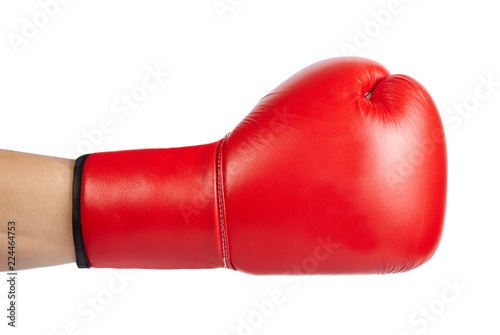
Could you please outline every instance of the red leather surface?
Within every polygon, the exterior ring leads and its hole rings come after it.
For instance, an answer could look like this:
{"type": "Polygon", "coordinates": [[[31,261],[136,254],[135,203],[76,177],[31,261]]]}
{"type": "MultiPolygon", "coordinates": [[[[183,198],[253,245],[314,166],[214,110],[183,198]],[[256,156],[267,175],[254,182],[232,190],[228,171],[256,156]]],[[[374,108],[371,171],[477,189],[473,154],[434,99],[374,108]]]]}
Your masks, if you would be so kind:
{"type": "Polygon", "coordinates": [[[442,124],[436,107],[426,90],[414,80],[406,76],[392,75],[377,63],[364,59],[329,59],[310,66],[291,77],[262,99],[253,110],[230,135],[225,146],[225,160],[231,164],[225,166],[225,190],[230,249],[232,264],[236,270],[259,274],[286,273],[385,273],[405,271],[420,265],[431,257],[437,247],[443,227],[446,193],[446,150],[442,135],[442,124]],[[364,95],[371,91],[369,100],[364,95]]]}
{"type": "Polygon", "coordinates": [[[215,185],[215,162],[219,142],[205,145],[181,148],[134,150],[91,154],[86,162],[83,174],[81,212],[82,230],[85,247],[91,267],[136,268],[211,268],[223,266],[215,185]]]}
{"type": "Polygon", "coordinates": [[[435,104],[422,86],[408,76],[392,75],[378,63],[358,58],[340,58],[321,61],[298,72],[263,98],[252,111],[224,141],[196,147],[93,154],[88,158],[84,168],[82,196],[82,222],[84,243],[92,267],[201,268],[224,266],[253,274],[313,273],[389,273],[409,270],[427,261],[436,250],[442,232],[446,197],[446,151],[442,125],[435,104]]]}

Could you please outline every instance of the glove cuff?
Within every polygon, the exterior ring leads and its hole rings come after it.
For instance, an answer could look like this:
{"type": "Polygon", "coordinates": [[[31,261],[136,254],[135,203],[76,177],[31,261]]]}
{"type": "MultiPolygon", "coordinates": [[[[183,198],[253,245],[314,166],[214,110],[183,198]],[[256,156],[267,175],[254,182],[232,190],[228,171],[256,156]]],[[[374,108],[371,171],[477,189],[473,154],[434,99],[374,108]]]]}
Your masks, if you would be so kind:
{"type": "Polygon", "coordinates": [[[78,267],[174,269],[227,267],[228,253],[227,235],[225,229],[225,222],[221,215],[224,211],[223,196],[220,192],[223,181],[219,170],[223,140],[209,144],[182,148],[136,150],[96,153],[78,158],[75,164],[73,192],[73,230],[77,263],[78,267]]]}

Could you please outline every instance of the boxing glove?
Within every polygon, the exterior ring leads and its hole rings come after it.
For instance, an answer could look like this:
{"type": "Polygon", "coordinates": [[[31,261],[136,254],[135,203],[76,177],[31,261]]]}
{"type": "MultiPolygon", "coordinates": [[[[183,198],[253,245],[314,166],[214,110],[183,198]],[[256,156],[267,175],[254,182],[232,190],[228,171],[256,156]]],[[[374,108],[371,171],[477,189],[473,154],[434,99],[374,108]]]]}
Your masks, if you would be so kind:
{"type": "Polygon", "coordinates": [[[152,149],[96,153],[79,157],[75,164],[73,196],[73,226],[78,267],[175,269],[223,267],[254,274],[380,274],[406,271],[425,263],[436,250],[442,232],[446,201],[447,161],[443,127],[435,105],[425,88],[411,78],[403,75],[392,75],[378,63],[363,58],[335,58],[318,62],[298,72],[266,95],[237,127],[219,142],[182,148],[152,149]]]}

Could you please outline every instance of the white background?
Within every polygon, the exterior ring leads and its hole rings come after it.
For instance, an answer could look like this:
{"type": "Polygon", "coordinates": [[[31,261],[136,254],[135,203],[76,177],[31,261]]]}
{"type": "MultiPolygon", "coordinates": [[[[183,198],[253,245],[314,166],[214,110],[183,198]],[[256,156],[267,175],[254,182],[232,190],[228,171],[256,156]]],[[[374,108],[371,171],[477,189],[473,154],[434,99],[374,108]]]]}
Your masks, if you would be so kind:
{"type": "Polygon", "coordinates": [[[448,143],[449,165],[449,193],[444,235],[436,255],[422,267],[404,274],[377,276],[332,276],[298,277],[293,285],[276,276],[253,276],[227,270],[126,271],[126,284],[120,292],[109,294],[108,286],[118,274],[112,270],[78,269],[75,264],[20,272],[19,328],[13,331],[6,326],[7,284],[0,273],[0,334],[106,334],[110,333],[215,334],[410,334],[499,333],[499,209],[500,79],[499,8],[494,1],[418,1],[401,0],[395,11],[390,1],[303,1],[223,0],[231,9],[219,16],[211,1],[72,1],[59,5],[45,23],[40,1],[1,1],[0,12],[0,148],[58,156],[85,146],[85,132],[93,132],[105,118],[114,123],[111,130],[93,144],[90,151],[194,145],[216,141],[230,131],[268,91],[298,70],[321,59],[353,54],[373,59],[385,65],[392,73],[406,73],[421,82],[431,93],[443,117],[448,143]],[[112,105],[142,82],[148,67],[169,71],[162,83],[126,115],[114,113],[112,105]],[[269,300],[274,289],[282,291],[285,299],[264,314],[254,305],[269,300]],[[106,304],[92,315],[89,300],[95,298],[106,304]],[[25,19],[40,26],[26,36],[25,19]],[[484,86],[486,80],[496,82],[496,86],[484,86]],[[451,284],[459,287],[449,291],[451,284]]]}

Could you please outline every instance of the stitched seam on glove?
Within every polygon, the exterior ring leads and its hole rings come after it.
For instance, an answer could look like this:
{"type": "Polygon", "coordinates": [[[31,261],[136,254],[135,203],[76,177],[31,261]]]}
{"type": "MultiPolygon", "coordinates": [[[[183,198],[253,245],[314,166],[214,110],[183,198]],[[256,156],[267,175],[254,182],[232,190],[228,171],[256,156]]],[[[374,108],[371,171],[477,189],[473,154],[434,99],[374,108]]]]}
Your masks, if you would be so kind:
{"type": "Polygon", "coordinates": [[[229,245],[227,233],[227,227],[225,217],[225,210],[223,180],[222,162],[223,148],[227,138],[229,134],[221,140],[217,152],[217,195],[219,215],[219,221],[221,234],[222,252],[224,268],[229,268],[234,269],[230,263],[229,250],[229,245]]]}

